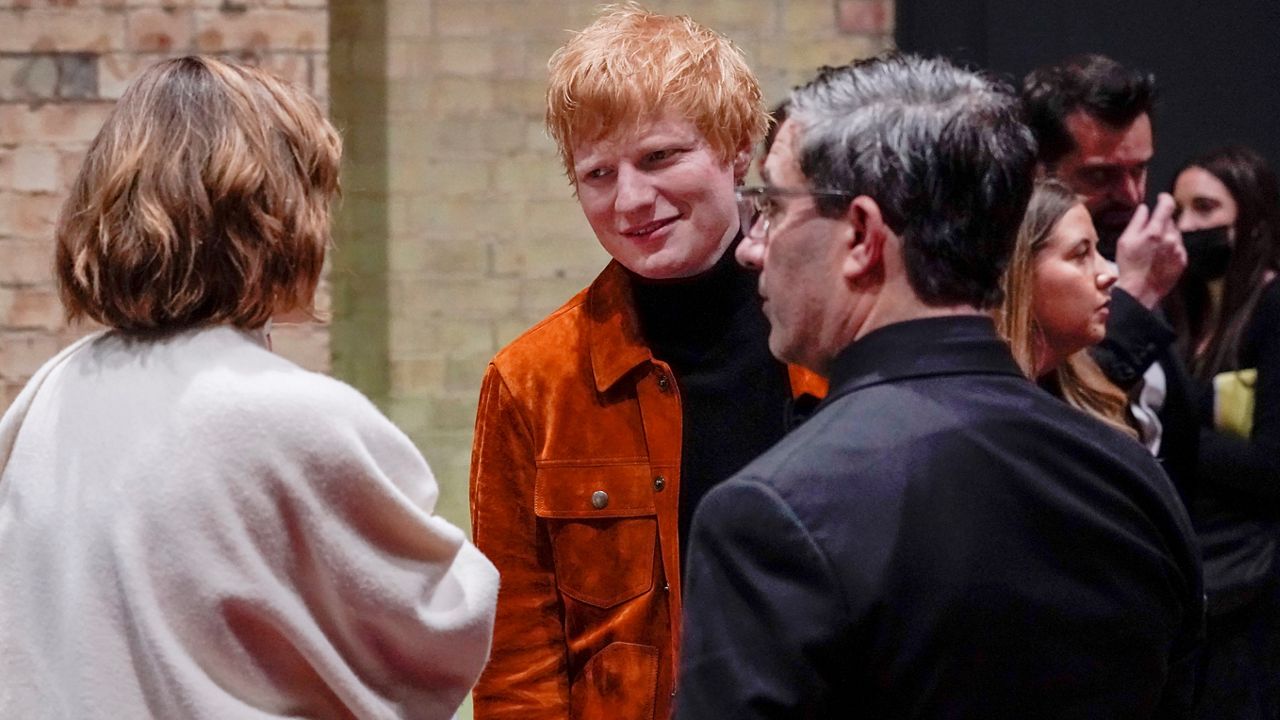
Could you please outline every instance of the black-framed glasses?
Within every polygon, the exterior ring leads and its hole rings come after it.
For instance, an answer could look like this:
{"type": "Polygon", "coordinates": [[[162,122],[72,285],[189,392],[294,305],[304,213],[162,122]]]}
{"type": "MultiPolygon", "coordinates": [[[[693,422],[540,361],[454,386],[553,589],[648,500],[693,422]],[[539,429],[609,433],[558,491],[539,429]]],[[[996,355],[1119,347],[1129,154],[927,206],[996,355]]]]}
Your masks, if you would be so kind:
{"type": "Polygon", "coordinates": [[[752,186],[736,188],[735,195],[743,235],[758,238],[767,238],[771,222],[777,218],[780,208],[777,198],[784,197],[820,197],[839,198],[849,200],[853,198],[852,194],[830,191],[817,191],[769,186],[752,186]]]}

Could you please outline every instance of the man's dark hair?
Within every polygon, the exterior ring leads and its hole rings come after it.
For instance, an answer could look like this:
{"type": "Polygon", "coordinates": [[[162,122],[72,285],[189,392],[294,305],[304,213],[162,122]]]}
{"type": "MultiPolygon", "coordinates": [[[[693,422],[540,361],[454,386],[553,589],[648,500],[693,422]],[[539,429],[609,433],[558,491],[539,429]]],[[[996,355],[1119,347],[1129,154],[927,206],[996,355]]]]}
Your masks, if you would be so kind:
{"type": "MultiPolygon", "coordinates": [[[[986,309],[999,304],[1002,298],[1000,280],[1032,190],[1036,146],[1031,133],[1021,120],[1017,97],[1012,88],[976,72],[961,69],[944,59],[894,54],[835,68],[823,67],[815,79],[792,93],[790,116],[799,126],[799,164],[812,190],[869,196],[877,202],[889,227],[902,238],[904,263],[911,288],[924,303],[934,306],[967,304],[986,309]]],[[[819,211],[831,218],[847,210],[849,199],[814,196],[819,211]]]]}
{"type": "Polygon", "coordinates": [[[766,156],[771,149],[781,125],[785,122],[788,116],[790,105],[790,99],[784,99],[769,111],[771,121],[762,143],[762,154],[766,156]]]}
{"type": "Polygon", "coordinates": [[[1110,58],[1099,54],[1088,54],[1073,57],[1059,64],[1037,68],[1029,73],[1023,81],[1022,100],[1026,120],[1038,142],[1041,162],[1050,167],[1077,146],[1066,126],[1066,118],[1078,109],[1114,129],[1124,129],[1142,114],[1152,115],[1156,93],[1154,76],[1125,66],[1110,58]]]}

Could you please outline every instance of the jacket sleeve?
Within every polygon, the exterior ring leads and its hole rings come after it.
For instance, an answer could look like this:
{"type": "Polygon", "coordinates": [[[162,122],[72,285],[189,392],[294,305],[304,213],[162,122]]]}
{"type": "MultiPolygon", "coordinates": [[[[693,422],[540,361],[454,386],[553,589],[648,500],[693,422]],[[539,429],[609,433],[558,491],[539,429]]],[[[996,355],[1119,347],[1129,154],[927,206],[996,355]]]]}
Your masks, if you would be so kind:
{"type": "Polygon", "coordinates": [[[840,650],[838,638],[850,635],[846,605],[828,561],[796,516],[773,490],[758,482],[733,479],[712,490],[701,502],[694,518],[687,559],[680,689],[676,696],[676,716],[679,720],[826,717],[837,663],[849,654],[840,650]]]}
{"type": "Polygon", "coordinates": [[[490,364],[482,384],[471,463],[470,496],[473,536],[477,546],[497,565],[501,578],[492,656],[474,694],[475,720],[567,718],[569,713],[569,691],[567,653],[563,625],[563,610],[557,588],[549,538],[534,511],[535,455],[530,427],[496,366],[490,364]]]}
{"type": "Polygon", "coordinates": [[[184,602],[200,608],[202,586],[226,596],[208,621],[225,623],[225,631],[206,633],[204,642],[238,643],[298,707],[317,707],[316,713],[368,717],[449,718],[463,701],[485,665],[492,635],[498,575],[460,529],[433,513],[440,490],[427,463],[412,442],[358,393],[325,377],[294,385],[286,378],[239,404],[245,393],[229,392],[218,421],[196,422],[205,443],[191,443],[192,466],[213,467],[235,480],[227,487],[208,482],[184,501],[197,509],[170,512],[165,537],[199,574],[200,586],[183,586],[184,602]],[[221,465],[199,459],[206,453],[218,457],[221,465]]]}
{"type": "Polygon", "coordinates": [[[1160,353],[1172,343],[1176,336],[1171,327],[1157,314],[1146,308],[1123,290],[1113,289],[1111,311],[1107,324],[1105,337],[1090,353],[1109,380],[1126,392],[1133,388],[1160,353]]]}
{"type": "Polygon", "coordinates": [[[1202,424],[1199,461],[1198,465],[1201,481],[1246,492],[1259,498],[1275,501],[1280,499],[1280,292],[1270,287],[1257,306],[1249,331],[1252,345],[1248,364],[1256,367],[1252,431],[1248,439],[1214,429],[1212,425],[1212,407],[1202,414],[1206,422],[1202,424]]]}

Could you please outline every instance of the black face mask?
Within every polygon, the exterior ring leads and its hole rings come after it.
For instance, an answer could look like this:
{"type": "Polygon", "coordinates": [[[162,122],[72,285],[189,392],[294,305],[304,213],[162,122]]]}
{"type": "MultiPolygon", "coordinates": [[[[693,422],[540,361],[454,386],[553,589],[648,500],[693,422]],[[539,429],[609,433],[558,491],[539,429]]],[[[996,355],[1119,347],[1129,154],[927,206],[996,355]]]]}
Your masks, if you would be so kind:
{"type": "Polygon", "coordinates": [[[1225,225],[1182,233],[1182,238],[1188,256],[1187,275],[1202,280],[1214,280],[1220,278],[1225,274],[1230,260],[1232,248],[1228,237],[1230,226],[1225,225]]]}

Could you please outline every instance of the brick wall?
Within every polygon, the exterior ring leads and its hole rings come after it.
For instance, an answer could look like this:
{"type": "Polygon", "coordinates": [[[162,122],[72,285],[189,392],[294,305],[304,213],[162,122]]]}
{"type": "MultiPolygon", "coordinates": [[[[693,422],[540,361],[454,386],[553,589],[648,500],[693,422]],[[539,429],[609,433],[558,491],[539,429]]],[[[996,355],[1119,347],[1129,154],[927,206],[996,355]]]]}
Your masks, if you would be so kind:
{"type": "MultiPolygon", "coordinates": [[[[574,201],[542,125],[545,61],[571,30],[591,22],[596,2],[579,0],[0,0],[0,394],[5,407],[41,362],[89,328],[64,326],[50,273],[52,224],[85,148],[131,77],[152,61],[189,52],[213,53],[261,64],[332,101],[332,114],[345,136],[344,197],[335,228],[336,249],[320,306],[326,309],[331,286],[333,324],[276,328],[276,347],[307,367],[332,371],[371,395],[428,455],[443,485],[442,511],[466,524],[466,476],[477,389],[485,363],[496,350],[586,284],[606,261],[574,201]]],[[[773,101],[819,66],[875,53],[891,45],[893,0],[653,0],[651,8],[686,13],[726,33],[742,46],[773,101]]]]}
{"type": "MultiPolygon", "coordinates": [[[[86,149],[114,102],[137,71],[164,57],[199,52],[226,56],[261,65],[310,89],[323,100],[328,92],[328,14],[325,0],[0,0],[0,394],[0,407],[6,407],[30,375],[59,348],[92,328],[64,326],[52,279],[52,231],[56,215],[86,149]]],[[[273,338],[281,351],[310,368],[329,368],[328,332],[321,325],[277,329],[273,338]]]]}
{"type": "MultiPolygon", "coordinates": [[[[571,194],[542,123],[546,60],[568,33],[591,22],[596,2],[581,0],[331,0],[332,109],[346,135],[345,195],[332,276],[334,290],[333,371],[370,393],[424,451],[442,482],[441,512],[460,524],[466,524],[466,480],[477,392],[485,364],[494,352],[588,283],[606,261],[571,194]]],[[[892,34],[893,0],[650,0],[654,10],[687,14],[731,36],[744,50],[773,102],[823,64],[838,64],[889,48],[892,34]]]]}

